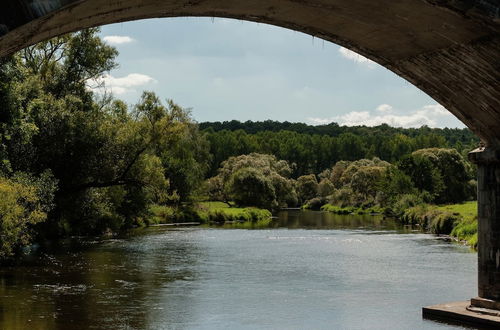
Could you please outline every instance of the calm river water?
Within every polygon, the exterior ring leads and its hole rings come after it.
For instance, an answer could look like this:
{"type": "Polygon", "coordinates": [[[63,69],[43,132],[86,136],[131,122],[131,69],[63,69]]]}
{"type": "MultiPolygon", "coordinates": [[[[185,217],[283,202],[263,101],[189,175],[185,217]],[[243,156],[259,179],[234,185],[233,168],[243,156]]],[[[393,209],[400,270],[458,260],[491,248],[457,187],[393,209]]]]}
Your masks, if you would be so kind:
{"type": "Polygon", "coordinates": [[[290,211],[281,213],[269,228],[251,230],[204,228],[188,228],[168,229],[164,227],[137,231],[121,238],[98,241],[73,240],[52,248],[53,252],[40,252],[19,266],[0,268],[0,329],[400,329],[450,329],[461,328],[421,319],[421,306],[466,299],[476,295],[476,255],[467,248],[432,236],[403,229],[390,220],[368,216],[343,216],[311,211],[290,211]]]}

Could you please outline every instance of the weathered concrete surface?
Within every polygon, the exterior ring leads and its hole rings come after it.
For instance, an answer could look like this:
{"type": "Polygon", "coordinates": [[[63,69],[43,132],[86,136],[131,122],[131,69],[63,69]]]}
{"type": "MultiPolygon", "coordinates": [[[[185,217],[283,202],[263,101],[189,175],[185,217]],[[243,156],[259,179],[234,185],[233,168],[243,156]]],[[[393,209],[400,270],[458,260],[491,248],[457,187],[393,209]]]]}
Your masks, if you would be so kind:
{"type": "Polygon", "coordinates": [[[11,0],[0,2],[0,52],[0,56],[7,55],[27,46],[50,37],[92,26],[151,17],[202,16],[227,17],[272,24],[307,33],[339,44],[355,51],[377,62],[405,78],[435,99],[458,117],[490,146],[500,146],[500,5],[498,0],[265,0],[118,0],[111,1],[90,0],[11,0]]]}
{"type": "Polygon", "coordinates": [[[486,309],[495,310],[498,315],[500,315],[500,301],[498,301],[477,297],[471,299],[471,306],[482,308],[486,309]]]}
{"type": "Polygon", "coordinates": [[[498,329],[500,326],[500,317],[487,314],[488,313],[475,312],[468,309],[470,305],[469,300],[464,302],[455,302],[431,306],[422,308],[423,318],[436,319],[446,321],[456,322],[459,321],[475,325],[485,326],[498,329]]]}
{"type": "Polygon", "coordinates": [[[478,170],[478,289],[479,297],[496,301],[500,301],[500,150],[484,148],[479,148],[470,153],[469,157],[471,161],[477,164],[478,170]]]}

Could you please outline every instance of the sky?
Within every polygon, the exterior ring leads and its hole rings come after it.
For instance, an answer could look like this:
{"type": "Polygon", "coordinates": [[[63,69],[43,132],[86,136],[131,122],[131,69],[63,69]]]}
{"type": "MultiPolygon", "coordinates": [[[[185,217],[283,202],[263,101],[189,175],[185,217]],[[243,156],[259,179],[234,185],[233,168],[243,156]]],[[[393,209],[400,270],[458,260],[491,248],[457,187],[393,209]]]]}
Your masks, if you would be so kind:
{"type": "Polygon", "coordinates": [[[170,99],[185,108],[190,108],[195,121],[255,120],[269,120],[303,122],[315,125],[336,122],[342,125],[363,125],[372,126],[384,123],[398,127],[418,127],[425,125],[432,127],[466,127],[438,103],[407,81],[368,59],[338,45],[298,32],[264,24],[221,18],[163,18],[120,23],[101,27],[101,37],[109,44],[117,48],[120,53],[117,59],[119,66],[103,78],[107,91],[130,104],[137,104],[143,90],[155,91],[163,100],[170,99]]]}

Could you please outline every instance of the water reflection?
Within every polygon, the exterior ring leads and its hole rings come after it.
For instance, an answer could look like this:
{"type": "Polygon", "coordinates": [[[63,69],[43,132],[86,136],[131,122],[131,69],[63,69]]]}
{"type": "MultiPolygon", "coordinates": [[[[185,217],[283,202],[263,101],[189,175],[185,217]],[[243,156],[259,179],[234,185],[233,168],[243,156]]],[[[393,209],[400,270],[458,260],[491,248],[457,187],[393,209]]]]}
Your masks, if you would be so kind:
{"type": "Polygon", "coordinates": [[[161,289],[176,281],[191,281],[196,279],[194,265],[200,256],[195,244],[187,238],[176,239],[177,235],[164,235],[165,232],[150,232],[146,235],[142,235],[124,240],[107,240],[89,247],[88,244],[81,244],[78,250],[74,249],[79,245],[73,242],[57,247],[60,251],[69,248],[71,252],[61,254],[43,253],[31,260],[27,260],[25,265],[14,267],[7,267],[0,270],[0,329],[51,329],[124,328],[143,329],[147,327],[147,312],[158,307],[156,293],[161,289]]]}
{"type": "Polygon", "coordinates": [[[295,229],[299,228],[318,229],[353,229],[376,230],[396,230],[399,232],[408,232],[409,228],[399,225],[394,219],[378,215],[337,215],[330,212],[310,211],[283,211],[278,214],[277,221],[274,222],[273,227],[278,228],[283,228],[295,229]]]}
{"type": "Polygon", "coordinates": [[[438,240],[429,235],[412,232],[381,216],[338,216],[327,212],[283,212],[264,230],[230,230],[209,228],[173,229],[155,228],[133,232],[121,238],[99,241],[75,239],[42,248],[19,265],[0,269],[0,329],[235,329],[239,328],[260,329],[402,328],[435,329],[449,326],[423,320],[419,317],[421,306],[448,300],[466,299],[474,295],[476,256],[463,247],[438,240]]]}

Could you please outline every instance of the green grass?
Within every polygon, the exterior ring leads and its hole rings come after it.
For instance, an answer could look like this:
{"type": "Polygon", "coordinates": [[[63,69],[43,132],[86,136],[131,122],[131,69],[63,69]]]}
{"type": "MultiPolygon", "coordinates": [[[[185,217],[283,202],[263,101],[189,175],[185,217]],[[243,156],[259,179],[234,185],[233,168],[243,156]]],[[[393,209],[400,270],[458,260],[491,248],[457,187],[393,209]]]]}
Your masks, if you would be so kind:
{"type": "Polygon", "coordinates": [[[270,220],[272,215],[270,211],[253,207],[249,207],[241,208],[232,206],[222,202],[202,202],[190,207],[175,208],[170,206],[152,205],[149,209],[151,215],[144,224],[149,225],[163,223],[174,223],[198,221],[202,223],[213,224],[222,224],[228,222],[248,222],[253,223],[252,226],[260,225],[264,226],[264,221],[270,220]]]}
{"type": "Polygon", "coordinates": [[[243,208],[231,206],[222,202],[202,202],[197,205],[196,211],[200,218],[206,223],[217,223],[219,224],[229,222],[250,222],[257,223],[260,221],[271,219],[272,215],[270,211],[253,207],[247,207],[243,208]]]}
{"type": "Polygon", "coordinates": [[[174,208],[169,206],[158,205],[154,204],[149,207],[149,212],[151,216],[147,218],[147,224],[149,225],[163,223],[167,223],[172,222],[174,218],[175,212],[174,208]]]}
{"type": "Polygon", "coordinates": [[[459,204],[441,205],[421,205],[410,208],[406,210],[400,219],[404,224],[418,225],[429,232],[437,234],[447,234],[461,241],[465,242],[472,247],[477,247],[477,202],[467,202],[459,204]]]}
{"type": "Polygon", "coordinates": [[[461,204],[457,204],[445,205],[437,206],[437,209],[450,212],[454,214],[458,214],[465,218],[463,219],[472,219],[476,217],[477,217],[477,201],[473,201],[469,202],[466,202],[461,204]]]}
{"type": "Polygon", "coordinates": [[[383,209],[378,207],[363,208],[359,207],[341,207],[329,204],[326,204],[321,207],[322,212],[323,211],[332,212],[332,213],[339,214],[366,214],[379,213],[383,213],[383,209]]]}

